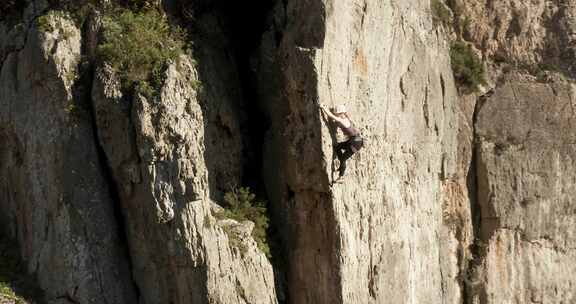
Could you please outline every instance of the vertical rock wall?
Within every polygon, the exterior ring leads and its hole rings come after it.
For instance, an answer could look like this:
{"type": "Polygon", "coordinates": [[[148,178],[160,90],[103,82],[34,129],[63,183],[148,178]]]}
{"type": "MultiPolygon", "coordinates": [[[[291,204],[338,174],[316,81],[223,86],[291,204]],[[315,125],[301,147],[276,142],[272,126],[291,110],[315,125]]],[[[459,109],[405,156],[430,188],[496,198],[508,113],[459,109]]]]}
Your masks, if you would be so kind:
{"type": "MultiPolygon", "coordinates": [[[[264,141],[264,177],[274,224],[281,233],[285,267],[286,281],[279,300],[291,303],[569,303],[574,301],[574,211],[573,141],[574,105],[573,62],[574,1],[447,1],[455,15],[456,33],[476,47],[488,67],[488,83],[480,93],[458,96],[450,67],[448,29],[433,23],[429,0],[293,0],[276,2],[259,50],[253,59],[260,104],[271,124],[264,141]],[[332,147],[342,139],[317,105],[344,105],[366,140],[365,147],[350,160],[344,181],[334,184],[338,166],[332,147]]],[[[122,89],[112,70],[93,56],[98,37],[98,18],[85,23],[84,32],[65,14],[51,14],[40,24],[34,19],[48,12],[48,1],[28,1],[21,25],[0,21],[0,217],[2,228],[18,239],[29,272],[35,274],[48,303],[277,303],[272,266],[249,236],[253,225],[215,217],[223,192],[241,182],[245,165],[248,134],[242,134],[243,89],[231,44],[222,19],[210,13],[210,2],[199,3],[204,11],[194,22],[195,53],[170,64],[162,88],[148,96],[122,89]],[[94,76],[81,60],[85,54],[88,66],[97,66],[94,76]]],[[[173,9],[182,3],[165,1],[173,9]]]]}
{"type": "Polygon", "coordinates": [[[187,56],[183,56],[168,68],[165,81],[157,96],[144,96],[137,92],[132,96],[123,94],[113,72],[104,66],[98,70],[92,93],[99,137],[118,186],[126,220],[135,280],[141,289],[142,303],[277,303],[271,265],[250,235],[251,228],[249,224],[230,221],[219,221],[213,216],[217,206],[211,197],[222,197],[220,192],[238,184],[241,176],[242,148],[238,108],[239,99],[238,80],[231,68],[235,64],[224,56],[225,49],[199,44],[199,66],[187,56]],[[229,230],[237,230],[235,237],[242,238],[232,243],[229,230]]]}
{"type": "MultiPolygon", "coordinates": [[[[473,140],[474,159],[472,177],[473,202],[475,228],[474,259],[470,267],[468,285],[469,303],[568,303],[574,301],[573,260],[574,204],[570,196],[574,183],[571,168],[573,164],[572,134],[574,90],[573,86],[574,56],[573,34],[575,29],[574,1],[504,2],[482,1],[452,1],[453,8],[458,14],[463,36],[477,48],[487,64],[490,90],[477,101],[475,114],[468,121],[474,125],[473,140]]],[[[466,104],[474,103],[469,97],[463,98],[466,104]]],[[[464,138],[470,138],[467,131],[460,134],[464,138]]]]}
{"type": "Polygon", "coordinates": [[[483,303],[527,303],[534,302],[567,303],[575,301],[574,284],[574,230],[576,207],[571,200],[575,185],[573,171],[575,150],[573,144],[575,137],[573,130],[574,120],[574,85],[558,80],[547,83],[535,83],[530,77],[513,75],[481,104],[476,123],[477,153],[478,202],[481,212],[480,228],[481,258],[477,270],[475,299],[483,303]]]}
{"type": "Polygon", "coordinates": [[[457,99],[448,57],[447,44],[441,31],[434,27],[430,18],[428,1],[290,1],[286,6],[278,5],[272,29],[265,35],[260,57],[262,97],[274,122],[268,138],[268,187],[276,207],[276,216],[283,228],[288,254],[288,295],[290,303],[405,303],[461,301],[457,279],[457,260],[441,253],[447,237],[442,227],[442,204],[444,183],[456,173],[457,99]],[[337,139],[330,124],[319,114],[318,103],[330,105],[345,104],[352,118],[366,139],[366,147],[348,162],[349,168],[343,183],[332,184],[335,173],[333,146],[337,139]]]}
{"type": "Polygon", "coordinates": [[[0,138],[2,142],[1,151],[2,226],[17,236],[30,273],[35,274],[48,303],[277,303],[272,267],[251,236],[252,224],[226,220],[213,216],[221,210],[214,202],[222,200],[223,192],[240,183],[242,163],[242,141],[239,124],[240,86],[232,58],[227,57],[228,48],[215,20],[203,20],[211,31],[197,45],[198,65],[188,56],[182,57],[167,70],[165,83],[155,96],[132,95],[122,90],[113,73],[103,65],[92,75],[91,65],[98,62],[93,52],[97,43],[99,23],[97,15],[90,16],[82,33],[65,11],[49,11],[47,3],[39,1],[30,4],[24,15],[25,23],[20,27],[1,26],[0,53],[2,60],[0,138]]]}
{"type": "Polygon", "coordinates": [[[44,291],[46,303],[137,303],[129,271],[129,262],[125,245],[121,243],[123,233],[118,225],[114,210],[115,201],[99,156],[87,102],[81,98],[85,87],[78,83],[81,48],[81,33],[70,19],[59,15],[47,15],[44,29],[31,22],[20,28],[22,39],[7,41],[0,76],[0,202],[2,227],[19,241],[22,256],[27,263],[27,272],[36,274],[39,285],[44,291]],[[9,46],[12,42],[22,44],[9,46]]]}

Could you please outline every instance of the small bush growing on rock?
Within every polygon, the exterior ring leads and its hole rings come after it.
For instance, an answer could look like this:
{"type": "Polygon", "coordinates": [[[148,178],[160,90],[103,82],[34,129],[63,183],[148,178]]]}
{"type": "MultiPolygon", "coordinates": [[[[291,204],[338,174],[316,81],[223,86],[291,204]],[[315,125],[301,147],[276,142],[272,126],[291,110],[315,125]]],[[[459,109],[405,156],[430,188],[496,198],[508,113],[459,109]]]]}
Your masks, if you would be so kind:
{"type": "Polygon", "coordinates": [[[485,85],[485,71],[482,62],[474,52],[471,46],[461,41],[457,41],[452,44],[450,52],[453,74],[458,85],[472,91],[478,90],[478,86],[485,85]]]}
{"type": "MultiPolygon", "coordinates": [[[[64,11],[50,11],[42,16],[39,16],[36,20],[39,31],[48,32],[60,31],[60,40],[67,40],[73,37],[74,33],[72,29],[68,26],[64,25],[63,20],[72,20],[72,18],[68,12],[64,11]]],[[[69,74],[65,77],[71,77],[69,74]]],[[[72,76],[75,76],[74,72],[72,76]]]]}
{"type": "Polygon", "coordinates": [[[101,58],[112,66],[119,76],[125,89],[133,89],[134,85],[143,82],[150,82],[153,88],[157,88],[162,82],[161,76],[168,62],[176,59],[185,51],[185,34],[180,28],[171,28],[167,21],[166,17],[156,10],[146,10],[139,12],[134,12],[127,10],[120,11],[107,16],[103,20],[103,32],[105,42],[98,47],[98,52],[101,58]]]}
{"type": "Polygon", "coordinates": [[[431,0],[432,17],[433,17],[434,24],[438,26],[439,25],[444,24],[446,25],[450,23],[452,19],[452,14],[449,8],[440,0],[431,0]]]}
{"type": "Polygon", "coordinates": [[[84,0],[80,1],[76,0],[48,0],[49,6],[54,9],[60,11],[67,12],[71,17],[79,28],[81,28],[90,13],[97,9],[101,11],[105,11],[109,7],[108,3],[101,2],[100,0],[84,0]]]}
{"type": "Polygon", "coordinates": [[[234,227],[228,226],[223,226],[222,228],[226,234],[227,234],[229,243],[232,247],[237,248],[239,249],[242,256],[246,254],[248,247],[243,243],[242,238],[238,231],[233,228],[234,227]]]}
{"type": "Polygon", "coordinates": [[[37,25],[39,30],[43,32],[52,32],[56,30],[58,28],[54,28],[53,24],[53,18],[58,17],[64,17],[65,19],[64,13],[60,11],[49,11],[49,12],[43,15],[38,17],[36,20],[37,25]]]}
{"type": "Polygon", "coordinates": [[[242,187],[240,188],[235,188],[225,194],[224,199],[228,206],[222,213],[221,216],[233,219],[240,222],[248,220],[254,222],[255,226],[252,232],[252,235],[257,243],[260,250],[265,253],[268,258],[270,258],[271,254],[267,239],[267,230],[269,226],[269,219],[266,211],[265,202],[256,200],[256,195],[250,192],[249,188],[242,187]]]}

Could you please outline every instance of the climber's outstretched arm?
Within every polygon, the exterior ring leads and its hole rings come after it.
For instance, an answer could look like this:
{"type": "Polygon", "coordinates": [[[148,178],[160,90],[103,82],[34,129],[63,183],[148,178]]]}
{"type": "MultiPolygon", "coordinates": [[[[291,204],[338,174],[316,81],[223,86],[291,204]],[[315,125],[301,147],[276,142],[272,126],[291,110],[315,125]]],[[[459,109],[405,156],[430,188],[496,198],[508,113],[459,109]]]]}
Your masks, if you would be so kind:
{"type": "Polygon", "coordinates": [[[343,119],[333,114],[325,105],[321,104],[320,103],[320,107],[323,112],[324,113],[332,120],[338,123],[343,123],[343,119]]]}

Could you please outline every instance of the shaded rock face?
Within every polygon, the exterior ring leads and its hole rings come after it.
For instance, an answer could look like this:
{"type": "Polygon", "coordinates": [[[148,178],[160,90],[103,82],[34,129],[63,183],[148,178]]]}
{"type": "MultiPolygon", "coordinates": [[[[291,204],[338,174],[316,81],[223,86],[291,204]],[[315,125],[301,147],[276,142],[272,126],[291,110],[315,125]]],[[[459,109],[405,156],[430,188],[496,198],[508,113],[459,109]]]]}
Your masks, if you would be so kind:
{"type": "Polygon", "coordinates": [[[441,303],[574,303],[574,193],[573,160],[574,87],[571,78],[573,11],[571,2],[447,1],[458,17],[462,37],[470,41],[487,60],[489,84],[481,93],[458,96],[449,60],[450,33],[433,24],[429,0],[361,0],[339,1],[275,1],[259,46],[249,61],[250,47],[238,49],[239,39],[232,41],[230,28],[239,22],[205,2],[163,1],[174,22],[193,22],[194,55],[183,55],[167,67],[164,82],[152,95],[122,88],[113,70],[94,55],[99,37],[99,14],[90,15],[81,30],[66,14],[49,14],[42,28],[34,20],[59,1],[28,1],[20,23],[0,21],[0,227],[18,240],[30,273],[35,275],[48,303],[441,303]],[[249,177],[263,176],[273,224],[281,237],[281,251],[272,254],[286,261],[274,270],[251,236],[252,224],[219,217],[223,194],[249,177]],[[319,110],[318,105],[345,105],[367,143],[349,162],[344,182],[334,183],[338,166],[332,147],[344,138],[319,110]],[[176,18],[178,6],[197,9],[194,21],[176,18]],[[264,119],[268,131],[245,127],[251,119],[264,119]],[[266,117],[254,117],[247,103],[256,101],[266,117]],[[262,159],[249,153],[262,141],[262,159]],[[539,75],[539,70],[563,71],[564,77],[550,71],[539,75]],[[263,167],[262,173],[244,172],[263,167]]]}
{"type": "Polygon", "coordinates": [[[218,220],[213,217],[214,199],[221,199],[223,192],[240,183],[242,162],[238,106],[239,84],[225,49],[201,43],[198,58],[202,63],[198,68],[190,57],[182,57],[166,71],[166,81],[155,97],[123,93],[113,73],[104,65],[98,68],[92,78],[90,70],[80,70],[81,55],[92,59],[98,28],[98,18],[88,21],[84,36],[66,14],[49,13],[41,27],[51,30],[43,34],[34,21],[24,40],[2,40],[2,55],[6,57],[2,65],[1,119],[2,193],[2,224],[18,239],[30,272],[35,273],[48,303],[277,303],[273,273],[269,262],[250,235],[253,224],[218,220]],[[230,231],[234,232],[235,246],[229,240],[230,231]],[[206,83],[200,92],[199,78],[206,83]]]}
{"type": "Polygon", "coordinates": [[[54,31],[45,32],[31,25],[20,45],[5,53],[0,76],[0,162],[1,216],[3,228],[20,241],[22,257],[27,261],[28,272],[36,274],[47,303],[135,303],[136,297],[129,271],[130,264],[114,210],[114,199],[101,164],[86,101],[80,98],[83,88],[73,86],[79,72],[77,68],[81,53],[81,33],[70,20],[52,15],[47,19],[54,31]]]}
{"type": "Polygon", "coordinates": [[[225,66],[234,64],[221,49],[210,45],[200,45],[199,60],[202,67],[198,70],[190,58],[185,55],[167,69],[165,82],[157,96],[123,95],[113,73],[105,65],[97,72],[92,95],[99,137],[119,188],[123,212],[126,217],[130,251],[133,261],[133,274],[141,292],[143,303],[275,303],[276,299],[272,266],[247,232],[239,248],[232,245],[223,227],[231,225],[225,221],[221,223],[214,218],[211,210],[215,204],[210,197],[221,197],[221,191],[240,183],[242,160],[242,142],[240,133],[238,108],[239,96],[232,90],[238,88],[238,78],[225,66]],[[202,92],[196,83],[203,78],[202,92]]]}

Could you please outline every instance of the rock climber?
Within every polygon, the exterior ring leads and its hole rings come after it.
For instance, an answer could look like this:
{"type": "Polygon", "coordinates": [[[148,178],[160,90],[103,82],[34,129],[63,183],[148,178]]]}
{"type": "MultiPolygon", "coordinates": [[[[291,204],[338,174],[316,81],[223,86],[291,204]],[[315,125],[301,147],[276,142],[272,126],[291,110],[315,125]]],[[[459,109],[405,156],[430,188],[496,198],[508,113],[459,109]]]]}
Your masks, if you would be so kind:
{"type": "Polygon", "coordinates": [[[347,140],[336,144],[335,148],[335,152],[339,160],[340,164],[338,169],[339,173],[338,179],[342,178],[346,169],[346,162],[351,156],[362,148],[364,143],[359,130],[354,125],[348,115],[344,105],[338,105],[332,111],[322,104],[319,106],[325,114],[340,128],[345,136],[347,136],[347,140]]]}

